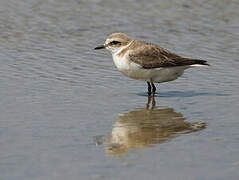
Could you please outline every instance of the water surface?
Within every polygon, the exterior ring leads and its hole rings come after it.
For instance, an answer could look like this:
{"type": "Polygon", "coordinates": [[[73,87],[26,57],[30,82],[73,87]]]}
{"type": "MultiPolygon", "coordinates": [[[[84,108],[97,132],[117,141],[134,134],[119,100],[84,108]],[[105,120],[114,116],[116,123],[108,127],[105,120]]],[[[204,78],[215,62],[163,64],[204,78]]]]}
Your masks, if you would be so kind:
{"type": "Polygon", "coordinates": [[[0,7],[0,156],[0,179],[6,180],[81,179],[152,179],[205,180],[238,179],[239,175],[239,130],[239,102],[239,73],[238,69],[239,63],[239,2],[235,0],[175,0],[165,1],[161,0],[121,1],[97,0],[21,0],[0,0],[0,7]],[[129,79],[121,75],[114,66],[110,54],[105,51],[93,51],[94,47],[102,43],[111,32],[124,32],[136,39],[152,42],[183,56],[205,59],[213,66],[209,68],[196,68],[187,70],[183,76],[176,81],[158,85],[159,93],[155,98],[156,105],[154,109],[147,108],[146,83],[129,79]],[[195,131],[192,127],[196,123],[205,125],[195,131]],[[118,153],[109,153],[115,148],[118,153]]]}

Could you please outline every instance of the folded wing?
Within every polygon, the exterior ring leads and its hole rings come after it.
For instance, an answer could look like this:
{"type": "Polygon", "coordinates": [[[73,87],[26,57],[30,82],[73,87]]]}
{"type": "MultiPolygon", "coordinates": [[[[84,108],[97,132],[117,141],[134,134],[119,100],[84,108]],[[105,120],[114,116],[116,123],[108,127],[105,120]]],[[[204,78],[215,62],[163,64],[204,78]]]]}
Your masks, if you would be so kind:
{"type": "Polygon", "coordinates": [[[145,69],[149,69],[165,67],[185,66],[190,65],[197,65],[195,64],[202,65],[210,65],[204,60],[186,58],[182,57],[160,47],[155,45],[138,41],[137,44],[142,43],[143,46],[135,46],[140,48],[135,49],[129,53],[129,56],[130,60],[137,64],[141,65],[141,67],[145,69]]]}

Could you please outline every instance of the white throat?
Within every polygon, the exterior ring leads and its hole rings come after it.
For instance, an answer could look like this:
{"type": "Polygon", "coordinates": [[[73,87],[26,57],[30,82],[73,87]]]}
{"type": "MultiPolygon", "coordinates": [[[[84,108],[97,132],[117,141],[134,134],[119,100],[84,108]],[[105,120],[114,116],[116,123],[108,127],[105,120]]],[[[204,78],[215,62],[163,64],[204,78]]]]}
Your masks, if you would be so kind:
{"type": "Polygon", "coordinates": [[[130,68],[130,66],[128,61],[126,57],[124,56],[128,53],[123,54],[125,55],[119,56],[119,52],[120,53],[125,49],[129,47],[133,41],[133,39],[128,45],[121,47],[116,51],[113,53],[112,51],[113,60],[118,70],[125,74],[126,76],[128,72],[128,71],[130,68]]]}

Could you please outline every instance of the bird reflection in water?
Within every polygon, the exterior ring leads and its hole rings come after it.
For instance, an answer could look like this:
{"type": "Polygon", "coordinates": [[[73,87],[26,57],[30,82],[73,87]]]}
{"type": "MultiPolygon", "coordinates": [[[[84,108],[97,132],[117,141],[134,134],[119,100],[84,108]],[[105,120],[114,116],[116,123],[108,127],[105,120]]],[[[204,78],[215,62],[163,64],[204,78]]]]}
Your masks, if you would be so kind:
{"type": "Polygon", "coordinates": [[[105,140],[109,143],[106,147],[106,152],[114,156],[124,155],[123,154],[134,149],[138,149],[142,148],[149,147],[155,144],[159,144],[169,140],[179,135],[193,132],[201,130],[206,127],[206,123],[199,122],[195,122],[191,123],[186,121],[182,114],[178,112],[175,112],[173,108],[164,107],[158,108],[155,107],[155,101],[154,97],[148,97],[148,101],[145,109],[136,109],[127,113],[119,115],[118,118],[114,124],[110,137],[105,140]],[[151,109],[150,107],[151,101],[152,102],[151,109]]]}

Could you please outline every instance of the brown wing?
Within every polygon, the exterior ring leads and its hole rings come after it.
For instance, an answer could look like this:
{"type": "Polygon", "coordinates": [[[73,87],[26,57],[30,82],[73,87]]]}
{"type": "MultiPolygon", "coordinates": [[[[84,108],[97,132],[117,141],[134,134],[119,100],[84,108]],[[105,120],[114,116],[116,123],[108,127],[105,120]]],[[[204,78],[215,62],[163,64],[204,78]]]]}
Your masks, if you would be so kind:
{"type": "Polygon", "coordinates": [[[142,68],[147,69],[157,68],[164,67],[170,67],[181,66],[197,64],[208,65],[205,60],[191,59],[185,58],[170,52],[158,46],[138,41],[132,45],[136,48],[132,48],[135,49],[129,53],[129,56],[130,60],[142,66],[142,68]],[[142,45],[144,46],[140,46],[140,44],[142,45]]]}

